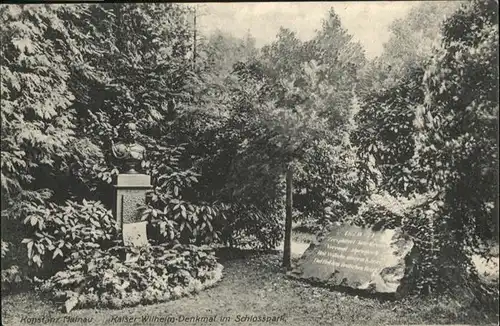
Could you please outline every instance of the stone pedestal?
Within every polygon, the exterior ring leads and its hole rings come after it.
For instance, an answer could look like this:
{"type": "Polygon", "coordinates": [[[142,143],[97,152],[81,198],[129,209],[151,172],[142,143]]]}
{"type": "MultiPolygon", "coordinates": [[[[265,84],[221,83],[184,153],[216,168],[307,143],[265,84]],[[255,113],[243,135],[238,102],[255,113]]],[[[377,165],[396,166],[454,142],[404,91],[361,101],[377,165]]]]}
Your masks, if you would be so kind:
{"type": "Polygon", "coordinates": [[[141,174],[118,174],[115,186],[115,200],[113,213],[117,224],[118,229],[122,232],[123,235],[124,242],[134,245],[134,243],[130,243],[131,239],[140,239],[136,245],[144,244],[144,239],[147,239],[145,232],[145,222],[141,222],[141,217],[138,208],[138,206],[145,204],[146,192],[151,189],[151,179],[149,175],[141,174]],[[128,225],[126,229],[123,227],[125,224],[132,224],[132,222],[135,226],[128,225]],[[131,232],[134,232],[135,234],[127,234],[131,232]],[[124,235],[123,232],[128,232],[124,235]]]}

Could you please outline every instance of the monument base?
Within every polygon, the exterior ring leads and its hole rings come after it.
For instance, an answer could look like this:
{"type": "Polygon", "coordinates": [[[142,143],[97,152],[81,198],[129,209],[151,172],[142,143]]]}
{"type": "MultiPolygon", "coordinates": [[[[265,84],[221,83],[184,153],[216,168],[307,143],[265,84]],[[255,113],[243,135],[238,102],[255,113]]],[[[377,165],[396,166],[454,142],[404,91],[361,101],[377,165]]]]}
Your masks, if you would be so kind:
{"type": "Polygon", "coordinates": [[[134,245],[139,246],[144,245],[147,241],[146,227],[142,225],[140,212],[138,208],[146,203],[146,193],[152,188],[151,183],[151,176],[144,174],[119,174],[116,179],[115,190],[115,202],[113,208],[113,213],[117,227],[123,234],[124,243],[128,245],[134,245]],[[127,225],[126,229],[123,225],[127,225]]]}
{"type": "Polygon", "coordinates": [[[152,187],[150,183],[151,179],[150,175],[140,174],[119,174],[116,179],[115,190],[114,216],[115,216],[118,229],[122,230],[122,225],[125,223],[139,222],[140,218],[138,208],[139,205],[144,205],[147,191],[152,187]]]}

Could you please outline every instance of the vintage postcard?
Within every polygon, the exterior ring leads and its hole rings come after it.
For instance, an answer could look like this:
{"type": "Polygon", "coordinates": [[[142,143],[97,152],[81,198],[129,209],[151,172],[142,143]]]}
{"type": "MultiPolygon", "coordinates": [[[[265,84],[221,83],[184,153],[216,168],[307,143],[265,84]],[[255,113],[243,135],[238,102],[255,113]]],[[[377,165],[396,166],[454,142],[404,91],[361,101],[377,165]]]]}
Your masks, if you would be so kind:
{"type": "Polygon", "coordinates": [[[1,5],[1,223],[2,325],[283,325],[304,326],[337,325],[498,325],[499,320],[498,25],[498,0],[462,1],[203,2],[8,2],[1,5]]]}

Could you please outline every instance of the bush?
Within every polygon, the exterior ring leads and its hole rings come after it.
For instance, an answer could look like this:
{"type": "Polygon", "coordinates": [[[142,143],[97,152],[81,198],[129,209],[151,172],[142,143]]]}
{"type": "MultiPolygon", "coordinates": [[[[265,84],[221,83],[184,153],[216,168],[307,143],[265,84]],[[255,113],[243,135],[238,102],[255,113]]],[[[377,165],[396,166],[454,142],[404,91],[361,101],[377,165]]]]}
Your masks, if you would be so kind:
{"type": "Polygon", "coordinates": [[[19,285],[23,283],[23,275],[18,265],[12,265],[7,268],[2,267],[1,276],[2,288],[2,292],[9,292],[13,290],[14,289],[19,288],[19,285]]]}
{"type": "Polygon", "coordinates": [[[51,296],[55,301],[64,302],[65,310],[68,312],[75,308],[101,307],[118,308],[166,301],[194,293],[211,286],[221,279],[223,266],[218,264],[212,249],[206,246],[183,245],[178,244],[172,247],[165,245],[148,246],[139,248],[118,246],[113,247],[107,250],[97,249],[88,249],[71,255],[67,270],[58,273],[40,284],[40,288],[51,296]]]}
{"type": "Polygon", "coordinates": [[[274,249],[282,239],[283,233],[283,228],[276,214],[271,214],[264,216],[261,210],[251,206],[233,204],[226,213],[227,217],[227,223],[222,226],[221,239],[222,243],[231,247],[250,247],[259,250],[274,249]]]}
{"type": "MultiPolygon", "coordinates": [[[[409,196],[415,192],[425,198],[420,205],[413,206],[401,214],[396,214],[385,205],[373,203],[366,205],[366,214],[358,216],[358,224],[373,224],[379,221],[387,227],[401,226],[406,233],[414,238],[419,260],[415,265],[415,289],[422,293],[451,291],[458,286],[480,291],[480,284],[470,257],[474,254],[487,255],[484,245],[498,234],[498,208],[497,171],[498,155],[496,151],[498,106],[498,71],[490,67],[498,58],[498,5],[496,1],[478,0],[464,5],[443,23],[441,45],[428,60],[389,89],[367,97],[357,118],[359,127],[353,138],[358,147],[358,155],[369,163],[364,173],[371,176],[378,189],[387,191],[394,196],[409,196]]],[[[479,297],[484,295],[475,291],[479,297]]]]}
{"type": "Polygon", "coordinates": [[[168,146],[155,143],[149,154],[150,162],[144,162],[146,166],[150,165],[148,172],[152,175],[154,189],[147,197],[147,203],[142,209],[142,219],[150,222],[152,240],[158,243],[176,240],[185,244],[195,244],[210,243],[218,240],[220,235],[220,228],[215,226],[223,223],[225,217],[222,211],[223,205],[219,203],[209,202],[198,192],[200,174],[189,164],[183,164],[185,150],[184,145],[168,146]]]}
{"type": "Polygon", "coordinates": [[[10,234],[5,235],[10,242],[2,241],[2,256],[5,260],[2,265],[2,289],[17,287],[22,282],[30,280],[35,276],[42,278],[49,277],[56,272],[66,268],[68,258],[70,253],[77,253],[90,249],[104,249],[116,244],[118,237],[117,229],[110,211],[99,202],[83,200],[81,204],[69,200],[63,206],[47,202],[22,200],[3,212],[7,218],[7,229],[10,234]]]}
{"type": "Polygon", "coordinates": [[[78,253],[85,250],[109,247],[118,239],[116,225],[110,211],[105,208],[100,202],[96,202],[83,200],[82,205],[72,201],[67,201],[65,206],[61,206],[50,203],[45,207],[34,207],[30,214],[25,217],[23,221],[32,237],[23,238],[22,243],[26,244],[29,264],[35,263],[40,268],[49,269],[59,269],[64,268],[66,257],[71,253],[78,253]]]}
{"type": "MultiPolygon", "coordinates": [[[[220,244],[232,246],[250,246],[256,249],[273,249],[281,239],[282,234],[279,219],[282,207],[273,197],[278,190],[273,185],[276,177],[271,177],[271,182],[251,169],[246,169],[253,163],[246,161],[237,163],[239,169],[235,171],[230,166],[231,161],[226,156],[231,150],[227,143],[213,145],[218,154],[210,159],[197,161],[196,169],[191,161],[195,160],[191,153],[203,153],[210,137],[197,135],[197,145],[202,149],[190,150],[184,145],[163,146],[152,146],[149,155],[151,162],[150,172],[152,176],[154,188],[143,210],[143,220],[151,221],[151,235],[156,243],[176,240],[185,244],[220,244]],[[226,180],[221,185],[220,180],[226,180]]],[[[200,155],[214,155],[211,153],[199,154],[200,155]]]]}

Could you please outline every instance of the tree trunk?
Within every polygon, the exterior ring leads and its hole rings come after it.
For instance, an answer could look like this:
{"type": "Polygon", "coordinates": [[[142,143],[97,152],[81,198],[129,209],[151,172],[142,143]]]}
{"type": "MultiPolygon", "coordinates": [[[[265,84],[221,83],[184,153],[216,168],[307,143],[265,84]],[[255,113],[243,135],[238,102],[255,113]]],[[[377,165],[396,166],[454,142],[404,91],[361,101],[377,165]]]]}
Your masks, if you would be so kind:
{"type": "Polygon", "coordinates": [[[285,229],[284,249],[283,258],[283,266],[287,269],[291,269],[291,242],[292,220],[292,212],[293,202],[292,198],[293,190],[293,169],[291,165],[289,165],[286,172],[286,206],[285,229]]]}
{"type": "Polygon", "coordinates": [[[194,8],[194,14],[193,21],[194,25],[193,42],[193,69],[196,69],[196,65],[197,47],[197,6],[195,3],[194,8]]]}
{"type": "Polygon", "coordinates": [[[116,24],[115,35],[116,39],[115,44],[117,49],[122,53],[126,52],[125,51],[125,44],[123,38],[123,30],[122,32],[123,25],[122,8],[122,4],[116,3],[115,4],[114,8],[114,12],[116,19],[116,24]]]}
{"type": "MultiPolygon", "coordinates": [[[[495,238],[497,245],[500,243],[500,193],[498,192],[498,188],[500,185],[500,179],[498,179],[498,169],[496,169],[497,185],[496,190],[497,188],[497,192],[495,198],[495,208],[493,212],[494,216],[492,217],[496,220],[494,222],[495,224],[495,238]]],[[[500,137],[499,133],[500,129],[500,126],[497,125],[497,144],[500,144],[500,137]]],[[[499,160],[498,161],[498,156],[497,154],[496,161],[497,161],[496,166],[498,166],[499,160]]],[[[500,117],[497,112],[497,119],[500,118],[500,117]]]]}
{"type": "Polygon", "coordinates": [[[494,220],[495,230],[495,240],[498,245],[500,242],[500,216],[499,211],[500,213],[499,206],[500,206],[499,203],[500,195],[498,194],[497,193],[495,200],[494,213],[493,211],[495,222],[494,220]]]}

